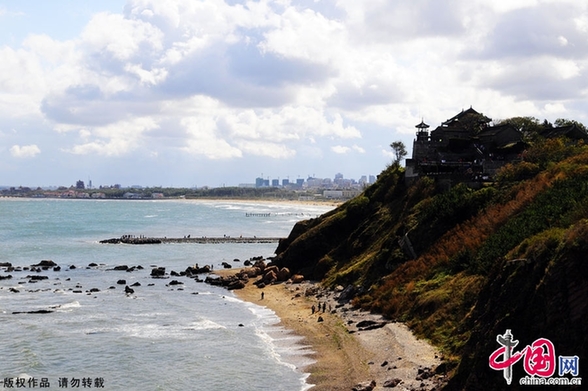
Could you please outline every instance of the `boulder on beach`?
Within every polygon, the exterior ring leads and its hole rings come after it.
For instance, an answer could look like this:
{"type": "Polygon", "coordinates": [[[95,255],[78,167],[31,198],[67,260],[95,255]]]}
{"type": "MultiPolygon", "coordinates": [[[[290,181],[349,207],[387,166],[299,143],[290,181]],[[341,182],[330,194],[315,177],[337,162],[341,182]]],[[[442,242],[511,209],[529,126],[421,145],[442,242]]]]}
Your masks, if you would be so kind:
{"type": "Polygon", "coordinates": [[[267,266],[263,269],[263,273],[266,274],[269,272],[274,272],[274,273],[277,277],[279,270],[277,266],[267,266]]]}
{"type": "Polygon", "coordinates": [[[284,267],[282,269],[281,268],[277,274],[277,277],[278,281],[286,281],[290,278],[291,274],[290,270],[288,268],[284,267]]]}
{"type": "Polygon", "coordinates": [[[259,268],[262,273],[264,271],[266,267],[266,263],[262,260],[264,259],[259,259],[257,260],[256,260],[253,266],[259,268]]]}
{"type": "Polygon", "coordinates": [[[377,381],[373,380],[369,383],[361,383],[356,385],[351,389],[354,391],[371,391],[375,388],[376,384],[376,382],[377,381]]]}
{"type": "Polygon", "coordinates": [[[395,379],[390,379],[384,382],[383,385],[384,388],[393,388],[400,384],[402,381],[402,380],[398,378],[393,378],[395,379]]]}
{"type": "Polygon", "coordinates": [[[304,280],[304,276],[300,274],[296,274],[291,277],[292,284],[293,283],[302,283],[304,280]]]}
{"type": "Polygon", "coordinates": [[[239,279],[232,282],[227,286],[227,289],[232,290],[239,289],[243,289],[245,286],[245,282],[239,279]]]}
{"type": "Polygon", "coordinates": [[[259,275],[260,273],[260,269],[255,267],[251,267],[246,269],[245,268],[244,272],[249,278],[253,278],[259,275]]]}
{"type": "Polygon", "coordinates": [[[270,284],[276,281],[277,281],[277,277],[276,273],[272,270],[273,271],[266,272],[263,277],[263,282],[266,284],[270,284]]]}

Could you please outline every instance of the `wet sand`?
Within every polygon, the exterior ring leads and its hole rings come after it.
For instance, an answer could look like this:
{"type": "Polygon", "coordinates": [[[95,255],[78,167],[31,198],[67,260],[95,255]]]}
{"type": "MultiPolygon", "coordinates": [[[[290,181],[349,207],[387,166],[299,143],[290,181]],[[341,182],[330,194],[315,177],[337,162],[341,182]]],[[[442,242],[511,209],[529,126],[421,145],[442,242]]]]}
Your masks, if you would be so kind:
{"type": "Polygon", "coordinates": [[[284,283],[271,285],[261,289],[249,282],[244,289],[234,291],[238,298],[269,308],[274,311],[285,328],[304,338],[302,343],[310,346],[313,363],[299,370],[310,373],[307,383],[315,385],[310,389],[314,391],[339,390],[351,390],[359,383],[369,384],[374,379],[376,384],[374,390],[387,390],[391,386],[384,387],[384,383],[391,381],[397,383],[394,390],[435,390],[443,380],[445,376],[433,373],[440,363],[440,355],[434,347],[424,341],[416,339],[404,324],[385,322],[380,316],[352,309],[350,305],[337,301],[338,293],[321,289],[317,284],[305,282],[300,284],[284,283]],[[370,321],[383,326],[368,330],[357,327],[360,321],[370,321]],[[322,303],[326,304],[325,312],[322,311],[322,303]],[[316,293],[307,296],[307,291],[316,293]],[[315,308],[314,314],[312,308],[313,304],[315,308]]]}

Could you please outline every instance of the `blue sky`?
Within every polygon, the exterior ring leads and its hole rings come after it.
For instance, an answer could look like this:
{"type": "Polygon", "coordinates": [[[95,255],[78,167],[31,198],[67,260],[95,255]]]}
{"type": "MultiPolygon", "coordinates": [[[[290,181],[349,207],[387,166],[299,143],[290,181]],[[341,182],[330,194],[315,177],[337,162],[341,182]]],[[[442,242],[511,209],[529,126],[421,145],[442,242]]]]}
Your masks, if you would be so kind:
{"type": "Polygon", "coordinates": [[[338,172],[351,179],[380,172],[393,160],[389,144],[400,139],[411,150],[416,125],[423,119],[434,127],[470,105],[495,120],[516,116],[533,116],[540,119],[570,118],[588,124],[586,105],[588,50],[588,3],[571,0],[423,0],[419,1],[295,0],[216,0],[0,1],[0,185],[24,186],[73,185],[78,178],[96,185],[197,186],[225,186],[254,181],[255,177],[278,178],[334,177],[338,172]]]}

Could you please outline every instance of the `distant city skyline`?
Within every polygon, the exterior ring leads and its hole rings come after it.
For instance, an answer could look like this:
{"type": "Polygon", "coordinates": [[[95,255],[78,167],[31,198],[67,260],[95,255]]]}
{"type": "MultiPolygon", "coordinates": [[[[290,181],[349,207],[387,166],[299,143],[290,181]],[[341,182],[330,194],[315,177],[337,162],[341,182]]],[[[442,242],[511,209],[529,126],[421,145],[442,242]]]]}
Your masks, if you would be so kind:
{"type": "Polygon", "coordinates": [[[312,186],[320,187],[327,187],[332,182],[334,188],[347,184],[351,185],[360,184],[373,184],[376,180],[377,175],[363,175],[358,178],[346,178],[342,173],[338,173],[331,177],[320,177],[314,176],[299,177],[291,179],[287,176],[286,178],[256,177],[252,182],[242,181],[237,184],[231,185],[226,184],[219,186],[172,186],[146,185],[137,183],[129,184],[125,184],[118,182],[107,184],[96,184],[91,178],[86,181],[81,179],[75,180],[68,184],[54,184],[42,186],[31,186],[8,184],[0,184],[0,188],[22,187],[54,189],[61,187],[69,188],[71,187],[81,189],[95,189],[112,187],[127,188],[134,188],[139,189],[153,187],[179,187],[192,188],[207,187],[211,188],[218,187],[283,187],[289,185],[295,185],[297,182],[302,183],[306,186],[309,182],[313,182],[312,186]],[[286,185],[285,181],[289,182],[286,185]],[[322,184],[320,186],[316,183],[322,184]]]}
{"type": "Polygon", "coordinates": [[[517,116],[531,116],[553,122],[557,118],[569,118],[588,124],[588,3],[571,0],[456,0],[422,1],[194,0],[0,1],[0,185],[39,187],[70,184],[78,178],[98,184],[118,183],[168,187],[236,186],[263,173],[269,178],[328,177],[339,171],[352,178],[381,173],[394,158],[389,144],[402,140],[410,157],[416,126],[422,120],[434,127],[470,105],[496,120],[517,116]]]}

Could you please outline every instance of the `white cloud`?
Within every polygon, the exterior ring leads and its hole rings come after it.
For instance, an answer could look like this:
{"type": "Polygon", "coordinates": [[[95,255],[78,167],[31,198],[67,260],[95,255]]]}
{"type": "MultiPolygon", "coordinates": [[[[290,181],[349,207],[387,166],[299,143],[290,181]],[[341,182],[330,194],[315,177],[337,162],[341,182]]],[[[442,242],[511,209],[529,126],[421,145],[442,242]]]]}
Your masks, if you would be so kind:
{"type": "Polygon", "coordinates": [[[127,154],[135,150],[144,145],[145,141],[145,133],[158,128],[159,126],[153,118],[148,117],[138,118],[129,121],[123,121],[113,124],[91,128],[80,129],[79,134],[84,143],[75,145],[71,148],[63,150],[76,155],[83,155],[94,154],[104,156],[119,156],[127,154]]]}
{"type": "MultiPolygon", "coordinates": [[[[186,162],[213,160],[216,167],[238,161],[241,168],[278,164],[307,167],[319,165],[335,172],[350,161],[326,161],[326,157],[361,156],[351,169],[377,172],[393,157],[387,146],[398,139],[411,146],[416,124],[423,118],[433,127],[470,105],[495,119],[527,114],[552,121],[559,116],[587,123],[586,97],[588,93],[588,3],[569,0],[514,0],[489,2],[480,0],[366,1],[347,0],[325,1],[128,0],[122,13],[103,12],[92,15],[78,36],[62,41],[49,29],[43,34],[28,34],[22,43],[0,48],[0,129],[15,129],[15,134],[3,136],[4,145],[15,145],[13,155],[25,153],[21,144],[38,145],[48,140],[61,155],[51,157],[87,162],[88,167],[99,167],[115,158],[176,159],[186,162]]],[[[43,146],[43,153],[30,151],[38,160],[49,159],[49,151],[43,146]]],[[[59,18],[59,9],[48,17],[59,18]]],[[[193,175],[209,175],[206,169],[193,175]]]]}
{"type": "Polygon", "coordinates": [[[31,144],[33,145],[27,145],[21,146],[17,145],[13,145],[9,150],[12,156],[18,158],[31,158],[41,153],[41,151],[37,145],[31,144]]]}
{"type": "Polygon", "coordinates": [[[350,147],[339,145],[335,146],[332,146],[331,149],[334,153],[339,154],[345,154],[349,153],[353,151],[362,154],[366,152],[364,148],[360,147],[361,146],[354,145],[350,147]]]}
{"type": "Polygon", "coordinates": [[[366,152],[367,151],[363,148],[357,145],[353,145],[352,148],[355,151],[362,154],[366,152]]]}
{"type": "Polygon", "coordinates": [[[331,150],[336,153],[339,154],[345,154],[351,150],[349,147],[342,146],[338,145],[339,146],[335,146],[331,147],[331,150]]]}
{"type": "Polygon", "coordinates": [[[140,20],[123,18],[123,15],[105,13],[101,13],[94,16],[83,32],[81,37],[85,45],[89,46],[89,51],[97,53],[108,53],[118,60],[124,61],[129,60],[140,54],[141,50],[149,50],[156,51],[162,49],[162,45],[163,33],[156,27],[149,23],[146,23],[140,20]],[[143,45],[146,49],[142,49],[143,45]]]}

